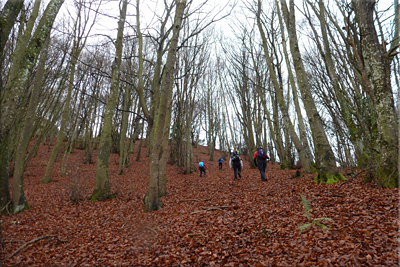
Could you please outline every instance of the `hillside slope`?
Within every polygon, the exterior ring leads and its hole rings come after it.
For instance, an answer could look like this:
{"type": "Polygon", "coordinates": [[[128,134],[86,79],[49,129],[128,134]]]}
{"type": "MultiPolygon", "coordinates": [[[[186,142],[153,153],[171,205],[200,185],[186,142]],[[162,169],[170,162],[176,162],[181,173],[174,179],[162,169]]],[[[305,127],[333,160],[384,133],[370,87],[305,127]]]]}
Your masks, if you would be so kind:
{"type": "MultiPolygon", "coordinates": [[[[82,165],[84,151],[76,150],[68,156],[67,174],[61,178],[60,171],[61,160],[57,160],[52,183],[40,185],[51,150],[41,144],[37,157],[31,160],[25,174],[25,192],[31,209],[16,215],[2,216],[3,244],[2,259],[12,256],[3,262],[4,266],[321,266],[398,266],[399,189],[377,188],[375,184],[362,184],[361,177],[331,185],[321,185],[313,182],[313,175],[306,175],[298,180],[292,178],[295,171],[282,171],[268,163],[267,177],[269,182],[261,182],[259,172],[245,164],[242,177],[237,182],[233,178],[233,172],[226,163],[223,170],[218,170],[218,163],[208,161],[205,147],[200,148],[201,157],[209,167],[208,176],[200,178],[198,172],[184,176],[176,166],[167,165],[168,195],[162,199],[165,208],[157,212],[144,213],[142,200],[148,189],[149,164],[146,148],[142,149],[141,162],[135,162],[136,154],[130,156],[130,165],[123,175],[118,175],[118,156],[113,154],[110,159],[110,183],[116,198],[102,202],[91,202],[87,200],[93,189],[96,165],[82,165]],[[334,221],[320,221],[331,229],[323,230],[314,225],[309,230],[299,231],[299,227],[309,222],[304,213],[300,193],[312,204],[312,219],[326,217],[334,221]],[[85,196],[83,201],[74,203],[69,199],[74,191],[85,196]],[[27,244],[39,237],[43,239],[27,244]],[[18,253],[12,254],[22,248],[18,253]]],[[[221,154],[216,152],[215,158],[221,154]]]]}

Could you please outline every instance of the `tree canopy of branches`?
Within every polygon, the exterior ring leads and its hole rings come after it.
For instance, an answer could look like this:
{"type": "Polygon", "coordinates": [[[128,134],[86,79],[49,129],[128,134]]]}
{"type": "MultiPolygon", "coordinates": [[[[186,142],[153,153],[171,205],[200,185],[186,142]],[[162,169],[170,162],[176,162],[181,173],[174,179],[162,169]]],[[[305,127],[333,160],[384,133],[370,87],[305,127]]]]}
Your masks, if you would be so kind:
{"type": "Polygon", "coordinates": [[[213,161],[215,147],[225,155],[234,149],[247,156],[250,166],[255,167],[251,157],[257,147],[265,147],[273,163],[279,163],[280,169],[302,168],[305,173],[316,173],[315,182],[332,184],[345,178],[339,171],[347,167],[365,169],[364,182],[376,180],[379,186],[396,187],[399,181],[399,162],[400,73],[399,0],[394,0],[392,5],[385,5],[387,1],[370,1],[354,0],[342,1],[246,0],[216,4],[211,1],[171,0],[150,2],[121,0],[117,9],[112,7],[114,1],[82,0],[17,1],[7,0],[0,8],[0,210],[6,208],[16,213],[30,207],[24,193],[24,167],[35,154],[41,142],[53,148],[42,183],[52,182],[53,168],[60,162],[62,175],[67,171],[69,154],[76,148],[85,149],[84,164],[97,164],[96,183],[91,200],[102,200],[114,197],[108,169],[111,152],[119,155],[119,174],[129,167],[129,155],[136,153],[139,160],[142,145],[149,147],[150,169],[148,193],[144,198],[144,211],[152,211],[162,208],[161,198],[167,194],[167,163],[177,165],[182,172],[189,174],[196,171],[195,164],[200,159],[194,148],[200,144],[208,145],[208,159],[213,161]],[[140,138],[139,151],[134,151],[134,143],[140,138]],[[93,153],[98,153],[97,162],[93,161],[93,153]],[[13,180],[10,194],[9,176],[13,180]]]}

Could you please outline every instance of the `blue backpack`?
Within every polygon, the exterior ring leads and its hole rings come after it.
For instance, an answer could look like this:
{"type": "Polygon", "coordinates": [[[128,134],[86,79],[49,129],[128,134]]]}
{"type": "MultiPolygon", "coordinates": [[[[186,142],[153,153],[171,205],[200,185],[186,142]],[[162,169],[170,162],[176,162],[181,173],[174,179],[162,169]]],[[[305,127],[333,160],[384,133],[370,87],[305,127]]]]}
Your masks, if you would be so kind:
{"type": "Polygon", "coordinates": [[[204,167],[204,163],[203,162],[199,162],[199,166],[200,168],[204,167]]]}
{"type": "Polygon", "coordinates": [[[267,158],[266,152],[261,148],[262,149],[258,149],[258,154],[257,156],[258,160],[266,160],[267,158]]]}

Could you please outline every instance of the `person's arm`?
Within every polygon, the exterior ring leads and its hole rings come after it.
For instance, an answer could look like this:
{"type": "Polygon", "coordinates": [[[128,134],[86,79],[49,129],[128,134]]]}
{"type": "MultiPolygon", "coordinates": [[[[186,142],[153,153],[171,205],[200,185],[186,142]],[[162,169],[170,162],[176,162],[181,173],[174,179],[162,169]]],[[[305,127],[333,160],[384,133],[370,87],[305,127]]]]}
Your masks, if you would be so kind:
{"type": "Polygon", "coordinates": [[[231,169],[232,167],[232,159],[229,159],[229,165],[231,169]]]}

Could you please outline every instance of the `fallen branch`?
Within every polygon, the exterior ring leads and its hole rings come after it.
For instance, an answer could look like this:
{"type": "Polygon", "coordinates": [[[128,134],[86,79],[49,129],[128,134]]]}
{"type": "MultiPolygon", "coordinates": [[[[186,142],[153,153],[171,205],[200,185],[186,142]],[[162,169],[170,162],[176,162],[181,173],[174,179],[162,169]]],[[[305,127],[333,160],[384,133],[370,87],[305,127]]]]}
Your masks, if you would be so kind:
{"type": "Polygon", "coordinates": [[[228,208],[232,208],[234,206],[221,206],[217,207],[213,207],[205,208],[204,210],[200,210],[192,212],[191,214],[199,213],[204,212],[216,210],[220,210],[228,208]]]}
{"type": "Polygon", "coordinates": [[[157,234],[157,231],[155,230],[161,230],[157,227],[152,228],[148,227],[145,227],[145,229],[149,230],[156,234],[157,234]]]}
{"type": "Polygon", "coordinates": [[[5,208],[7,210],[7,214],[10,214],[10,210],[9,212],[8,208],[11,203],[11,200],[8,202],[7,203],[0,211],[0,213],[1,215],[5,208]]]}
{"type": "Polygon", "coordinates": [[[194,234],[190,234],[186,235],[189,237],[193,237],[200,236],[206,238],[208,238],[208,236],[207,236],[202,233],[192,233],[194,234]]]}
{"type": "Polygon", "coordinates": [[[52,238],[55,237],[59,236],[57,235],[52,235],[50,236],[45,236],[39,237],[28,242],[24,244],[20,247],[14,252],[10,255],[3,259],[4,260],[10,259],[11,258],[15,255],[22,251],[25,247],[29,246],[29,245],[41,240],[46,239],[52,238]]]}
{"type": "Polygon", "coordinates": [[[210,201],[211,199],[212,198],[209,198],[205,199],[189,199],[179,200],[178,203],[183,202],[187,202],[194,201],[198,202],[205,201],[210,201]]]}

